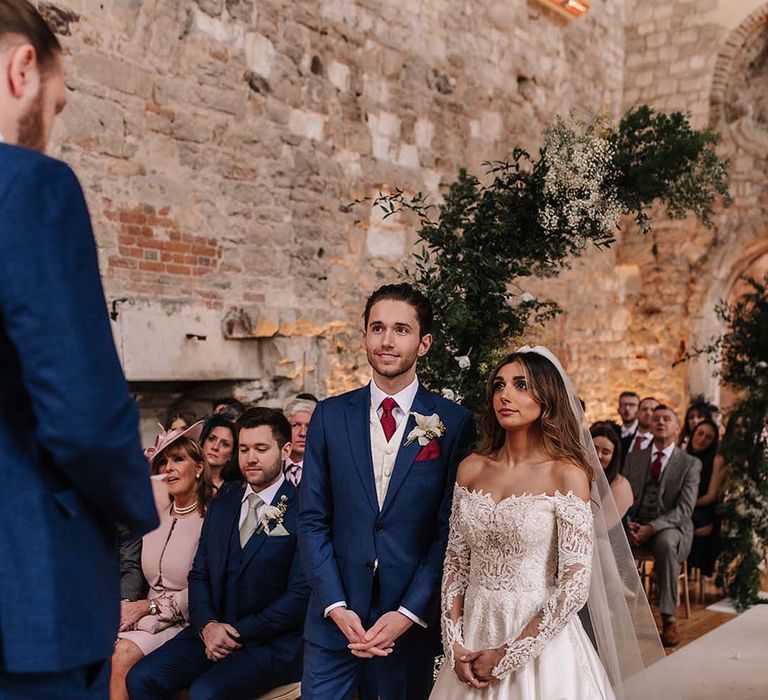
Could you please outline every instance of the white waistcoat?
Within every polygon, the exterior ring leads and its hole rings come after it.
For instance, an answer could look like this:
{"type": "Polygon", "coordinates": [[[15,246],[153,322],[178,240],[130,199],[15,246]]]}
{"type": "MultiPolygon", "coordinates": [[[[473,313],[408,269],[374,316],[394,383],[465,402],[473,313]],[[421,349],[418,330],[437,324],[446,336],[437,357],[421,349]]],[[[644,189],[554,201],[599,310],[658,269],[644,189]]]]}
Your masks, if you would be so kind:
{"type": "Polygon", "coordinates": [[[375,483],[379,508],[382,508],[387,492],[399,449],[403,442],[403,437],[408,421],[408,415],[404,416],[389,442],[386,440],[376,408],[370,407],[370,426],[372,459],[375,483]]]}

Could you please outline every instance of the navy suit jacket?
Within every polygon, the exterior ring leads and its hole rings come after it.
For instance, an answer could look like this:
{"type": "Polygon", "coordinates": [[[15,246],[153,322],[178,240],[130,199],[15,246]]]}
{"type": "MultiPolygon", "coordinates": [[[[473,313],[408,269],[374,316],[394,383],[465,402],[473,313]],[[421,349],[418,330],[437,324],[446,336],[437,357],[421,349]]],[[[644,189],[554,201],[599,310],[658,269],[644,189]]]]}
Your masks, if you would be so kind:
{"type": "MultiPolygon", "coordinates": [[[[427,623],[433,634],[438,634],[439,596],[452,496],[458,462],[468,453],[475,436],[474,418],[468,410],[419,386],[411,411],[426,415],[437,413],[447,429],[440,439],[441,456],[427,461],[414,461],[421,447],[417,441],[400,447],[383,506],[379,509],[375,487],[370,438],[370,386],[320,402],[313,414],[308,431],[300,494],[299,539],[305,569],[312,591],[305,629],[305,639],[327,649],[343,649],[349,643],[330,618],[324,618],[324,609],[341,600],[359,615],[364,625],[370,620],[375,561],[378,565],[381,613],[404,607],[427,623]]],[[[404,437],[415,427],[415,418],[409,415],[404,437]]]]}
{"type": "Polygon", "coordinates": [[[281,656],[283,663],[299,660],[302,646],[301,631],[309,596],[309,588],[304,575],[297,549],[296,525],[298,508],[296,488],[286,480],[277,492],[273,505],[277,505],[283,495],[288,499],[283,524],[290,534],[286,536],[267,536],[264,532],[254,534],[242,551],[242,560],[234,587],[229,579],[230,540],[239,528],[240,511],[245,484],[218,495],[209,505],[192,569],[189,574],[189,605],[191,622],[199,632],[208,621],[227,621],[239,631],[245,645],[270,644],[281,656]],[[225,596],[228,591],[236,591],[237,607],[241,614],[237,620],[225,620],[225,596]]]}
{"type": "Polygon", "coordinates": [[[129,394],[114,346],[98,268],[96,249],[85,201],[76,177],[65,164],[26,149],[0,144],[0,413],[0,476],[4,490],[0,513],[0,672],[57,672],[110,657],[119,621],[119,576],[117,546],[117,526],[129,537],[138,537],[157,526],[158,520],[148,476],[148,466],[140,448],[137,410],[129,394]]]}

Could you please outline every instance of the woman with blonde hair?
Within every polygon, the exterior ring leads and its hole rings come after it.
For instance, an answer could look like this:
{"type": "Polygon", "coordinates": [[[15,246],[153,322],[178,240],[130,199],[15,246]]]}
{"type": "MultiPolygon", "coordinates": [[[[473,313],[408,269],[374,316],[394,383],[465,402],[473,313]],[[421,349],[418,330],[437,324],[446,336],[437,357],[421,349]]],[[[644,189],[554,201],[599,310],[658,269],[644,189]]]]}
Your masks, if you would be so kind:
{"type": "Polygon", "coordinates": [[[112,659],[110,690],[111,700],[129,700],[124,680],[128,672],[139,660],[173,637],[189,623],[187,576],[194,558],[208,502],[213,495],[206,458],[198,442],[202,428],[202,421],[184,429],[169,430],[160,435],[155,446],[144,451],[151,460],[152,467],[161,477],[152,481],[161,526],[143,537],[141,562],[144,575],[149,585],[148,598],[122,602],[120,630],[112,659]]]}

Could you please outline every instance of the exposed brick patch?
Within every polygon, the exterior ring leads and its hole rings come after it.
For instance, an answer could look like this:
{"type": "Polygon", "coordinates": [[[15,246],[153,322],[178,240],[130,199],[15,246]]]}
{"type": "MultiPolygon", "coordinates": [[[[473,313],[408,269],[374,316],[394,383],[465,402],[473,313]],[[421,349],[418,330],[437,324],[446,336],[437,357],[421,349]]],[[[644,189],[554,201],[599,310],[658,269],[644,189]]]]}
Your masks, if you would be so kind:
{"type": "Polygon", "coordinates": [[[114,270],[133,270],[139,275],[131,280],[131,288],[140,293],[140,289],[146,288],[146,292],[167,294],[170,286],[178,286],[177,278],[198,278],[216,271],[221,255],[221,249],[215,239],[191,234],[181,230],[169,207],[157,208],[144,203],[130,208],[115,207],[111,201],[106,200],[103,214],[106,219],[117,224],[117,252],[109,256],[107,262],[110,273],[114,270]]]}

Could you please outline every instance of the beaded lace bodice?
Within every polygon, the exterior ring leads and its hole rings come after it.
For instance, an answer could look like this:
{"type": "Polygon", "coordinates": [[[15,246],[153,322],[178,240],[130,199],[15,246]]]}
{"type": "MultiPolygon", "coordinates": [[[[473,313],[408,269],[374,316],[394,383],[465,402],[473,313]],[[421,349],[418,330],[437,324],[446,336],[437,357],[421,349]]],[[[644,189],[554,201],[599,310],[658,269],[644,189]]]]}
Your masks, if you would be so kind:
{"type": "Polygon", "coordinates": [[[512,607],[520,601],[535,599],[535,607],[515,638],[506,640],[504,657],[493,670],[494,677],[501,678],[524,665],[539,654],[549,640],[558,634],[585,603],[588,597],[593,545],[593,525],[590,505],[570,492],[566,494],[513,496],[496,503],[488,494],[472,491],[457,485],[454,492],[449,539],[445,560],[442,590],[442,622],[444,647],[449,663],[454,666],[453,645],[457,642],[464,647],[463,612],[467,590],[482,591],[476,598],[481,603],[512,607]]]}

